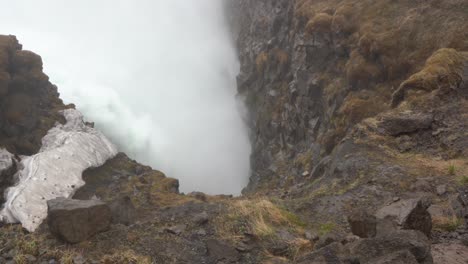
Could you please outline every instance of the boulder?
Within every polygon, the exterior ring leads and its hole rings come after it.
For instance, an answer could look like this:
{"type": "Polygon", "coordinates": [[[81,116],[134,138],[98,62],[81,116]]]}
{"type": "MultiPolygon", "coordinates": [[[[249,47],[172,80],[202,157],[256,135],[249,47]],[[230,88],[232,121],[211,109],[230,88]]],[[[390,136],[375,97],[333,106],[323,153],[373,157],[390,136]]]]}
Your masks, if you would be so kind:
{"type": "Polygon", "coordinates": [[[396,261],[396,259],[402,259],[406,254],[400,251],[407,251],[411,253],[418,263],[423,263],[428,264],[432,263],[431,247],[431,243],[427,237],[421,232],[414,230],[398,230],[390,234],[367,239],[362,239],[350,245],[349,249],[351,254],[358,259],[360,264],[391,263],[412,263],[410,258],[406,262],[396,261]],[[396,262],[389,262],[392,258],[396,262]]]}
{"type": "Polygon", "coordinates": [[[130,225],[134,223],[136,218],[137,214],[136,210],[129,196],[125,196],[112,201],[109,205],[109,207],[111,211],[112,215],[112,223],[117,224],[130,225]]]}
{"type": "Polygon", "coordinates": [[[376,233],[377,221],[375,216],[370,214],[364,210],[357,210],[351,214],[348,218],[348,222],[351,228],[353,234],[362,238],[368,238],[375,237],[376,233]]]}
{"type": "Polygon", "coordinates": [[[383,117],[378,126],[380,131],[384,134],[392,136],[396,136],[415,132],[431,128],[433,120],[433,116],[430,114],[417,113],[409,112],[403,112],[405,113],[391,114],[387,115],[383,117]]]}
{"type": "Polygon", "coordinates": [[[75,200],[63,198],[58,198],[47,201],[48,211],[48,225],[52,234],[65,241],[71,243],[78,243],[86,240],[98,233],[107,230],[110,226],[112,216],[110,208],[103,202],[96,200],[75,200]]]}
{"type": "Polygon", "coordinates": [[[432,221],[430,213],[427,210],[431,203],[428,199],[421,198],[417,199],[402,200],[384,207],[377,211],[376,216],[380,223],[378,225],[377,231],[378,235],[382,229],[381,226],[388,226],[390,221],[397,229],[407,229],[418,230],[424,233],[425,235],[430,236],[432,225],[432,221]]]}

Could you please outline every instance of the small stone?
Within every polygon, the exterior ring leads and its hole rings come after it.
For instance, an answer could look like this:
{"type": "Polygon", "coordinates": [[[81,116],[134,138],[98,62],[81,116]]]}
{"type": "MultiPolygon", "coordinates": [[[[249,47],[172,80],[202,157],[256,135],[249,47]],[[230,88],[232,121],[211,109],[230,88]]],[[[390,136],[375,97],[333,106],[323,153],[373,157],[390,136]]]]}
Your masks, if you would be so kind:
{"type": "Polygon", "coordinates": [[[305,238],[310,241],[315,242],[319,240],[319,235],[316,233],[310,231],[306,231],[305,234],[305,238]]]}
{"type": "Polygon", "coordinates": [[[436,190],[438,195],[441,196],[445,194],[446,194],[447,190],[447,186],[445,185],[441,185],[437,186],[436,190]]]}
{"type": "Polygon", "coordinates": [[[86,261],[82,254],[79,254],[73,258],[73,263],[76,264],[85,264],[86,262],[86,261]]]}
{"type": "Polygon", "coordinates": [[[209,215],[205,212],[203,212],[194,216],[193,221],[196,225],[203,225],[207,223],[208,223],[209,219],[209,215]]]}
{"type": "Polygon", "coordinates": [[[206,236],[207,234],[206,230],[205,229],[201,229],[196,232],[196,234],[200,236],[206,236]]]}
{"type": "Polygon", "coordinates": [[[166,228],[165,227],[165,231],[172,234],[179,235],[183,232],[184,232],[187,226],[185,224],[181,224],[179,225],[174,226],[166,228]]]}
{"type": "Polygon", "coordinates": [[[26,260],[30,263],[35,263],[37,259],[32,255],[26,254],[28,255],[25,255],[26,260]]]}
{"type": "Polygon", "coordinates": [[[400,198],[398,197],[393,197],[392,201],[395,202],[401,201],[400,200],[400,198]]]}

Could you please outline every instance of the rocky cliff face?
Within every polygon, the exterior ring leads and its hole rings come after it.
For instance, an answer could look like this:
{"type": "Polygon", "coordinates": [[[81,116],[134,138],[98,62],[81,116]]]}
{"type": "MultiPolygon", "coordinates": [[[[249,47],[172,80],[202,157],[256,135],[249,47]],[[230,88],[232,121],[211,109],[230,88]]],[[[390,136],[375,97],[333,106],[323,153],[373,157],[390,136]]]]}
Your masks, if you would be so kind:
{"type": "Polygon", "coordinates": [[[0,36],[0,146],[7,148],[9,152],[20,155],[31,155],[37,153],[41,146],[41,140],[46,135],[47,131],[55,125],[55,122],[64,122],[63,116],[57,111],[65,108],[61,100],[57,91],[57,87],[50,83],[47,75],[42,72],[42,61],[41,57],[29,51],[22,50],[22,46],[14,36],[0,36]]]}
{"type": "MultiPolygon", "coordinates": [[[[401,86],[424,91],[411,93],[397,112],[407,110],[419,110],[423,105],[415,105],[416,100],[424,101],[437,89],[443,87],[453,90],[451,94],[432,104],[437,107],[446,107],[455,100],[464,100],[460,95],[466,95],[460,82],[463,78],[463,65],[466,61],[466,54],[460,53],[467,50],[466,15],[467,1],[306,1],[254,1],[232,1],[238,18],[236,26],[241,64],[241,73],[239,77],[239,92],[246,97],[251,114],[252,140],[254,151],[252,158],[253,174],[247,192],[252,192],[273,187],[288,188],[311,177],[311,173],[364,119],[374,117],[392,110],[392,94],[401,86]],[[437,67],[445,67],[453,62],[457,69],[450,73],[450,66],[443,72],[435,72],[437,67]],[[425,61],[433,55],[437,57],[428,63],[426,71],[412,77],[424,67],[425,61]],[[455,50],[437,50],[450,47],[455,50]]],[[[459,148],[446,158],[455,158],[462,154],[459,148]]]]}

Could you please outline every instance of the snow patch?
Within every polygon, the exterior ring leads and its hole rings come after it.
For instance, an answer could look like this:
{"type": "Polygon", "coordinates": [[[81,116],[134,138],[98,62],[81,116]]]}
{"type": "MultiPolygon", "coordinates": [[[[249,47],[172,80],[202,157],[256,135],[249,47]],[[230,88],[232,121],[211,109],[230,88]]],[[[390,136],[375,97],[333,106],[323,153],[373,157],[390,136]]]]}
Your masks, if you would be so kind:
{"type": "Polygon", "coordinates": [[[6,222],[13,223],[20,222],[24,228],[31,232],[35,231],[47,216],[47,201],[60,197],[71,198],[77,190],[85,184],[82,178],[83,171],[91,167],[98,167],[102,165],[110,158],[114,157],[118,152],[116,146],[112,143],[99,131],[85,124],[82,114],[74,108],[62,111],[67,121],[65,125],[58,124],[48,132],[42,141],[43,146],[38,154],[28,157],[24,157],[19,164],[19,170],[15,177],[17,185],[8,189],[6,197],[6,202],[0,214],[1,219],[6,222]]]}

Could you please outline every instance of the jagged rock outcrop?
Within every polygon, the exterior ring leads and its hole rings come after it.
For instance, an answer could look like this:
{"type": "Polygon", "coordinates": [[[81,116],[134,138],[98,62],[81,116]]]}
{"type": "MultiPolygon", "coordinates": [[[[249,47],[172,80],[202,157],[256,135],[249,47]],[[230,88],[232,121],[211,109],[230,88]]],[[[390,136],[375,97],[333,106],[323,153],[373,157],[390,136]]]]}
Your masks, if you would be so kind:
{"type": "Polygon", "coordinates": [[[58,111],[65,107],[60,99],[57,91],[57,87],[50,83],[47,75],[42,72],[42,60],[40,56],[29,51],[23,50],[15,36],[10,36],[0,35],[0,146],[7,148],[8,151],[14,154],[25,155],[31,155],[38,152],[42,143],[42,139],[50,129],[54,126],[57,121],[63,122],[64,118],[58,111]]]}
{"type": "MultiPolygon", "coordinates": [[[[394,6],[395,13],[391,13],[389,6],[394,5],[388,1],[379,2],[342,0],[333,2],[304,0],[300,1],[265,1],[242,0],[230,1],[233,9],[234,25],[241,64],[241,72],[238,78],[238,90],[246,99],[250,111],[253,149],[252,162],[253,175],[246,191],[275,193],[272,189],[286,189],[311,179],[307,177],[340,143],[343,139],[348,138],[357,124],[367,118],[390,111],[394,87],[402,86],[396,94],[405,94],[404,99],[411,103],[424,102],[424,96],[433,98],[430,107],[454,105],[460,109],[466,96],[466,56],[462,51],[467,50],[466,37],[459,29],[465,25],[466,14],[460,14],[457,6],[467,8],[465,1],[440,2],[430,1],[426,4],[413,1],[402,1],[394,6]],[[427,17],[453,17],[453,25],[441,26],[427,17]],[[423,88],[425,94],[413,96],[412,91],[423,88]],[[407,46],[421,47],[408,51],[407,46]],[[431,38],[431,45],[426,43],[431,38]]],[[[403,109],[392,114],[403,117],[390,124],[385,123],[389,133],[394,135],[427,130],[433,125],[436,130],[443,126],[438,116],[431,120],[431,113],[422,111],[422,115],[404,119],[403,109]]],[[[421,105],[404,110],[423,110],[421,105]]],[[[447,131],[456,134],[459,128],[447,131]]],[[[464,114],[458,113],[458,120],[464,114]]],[[[466,136],[461,136],[464,140],[466,146],[466,136]]]]}
{"type": "MultiPolygon", "coordinates": [[[[421,198],[419,199],[412,199],[400,201],[397,202],[384,207],[377,211],[376,216],[378,220],[385,221],[389,221],[396,228],[418,230],[425,234],[426,236],[430,236],[432,228],[432,221],[430,213],[427,210],[431,204],[431,202],[421,198]]],[[[379,231],[386,232],[384,230],[377,230],[379,231]]],[[[388,231],[387,232],[394,232],[392,230],[388,231]]]]}
{"type": "Polygon", "coordinates": [[[81,113],[73,109],[69,109],[62,112],[66,120],[64,125],[59,124],[48,132],[43,139],[43,144],[39,153],[29,157],[24,157],[19,165],[21,168],[16,176],[18,183],[7,191],[7,200],[1,213],[3,220],[10,223],[20,222],[28,231],[34,231],[47,216],[47,201],[59,197],[69,198],[85,183],[82,178],[82,172],[89,168],[101,166],[110,158],[114,157],[117,153],[117,148],[100,132],[86,124],[81,113]]]}

